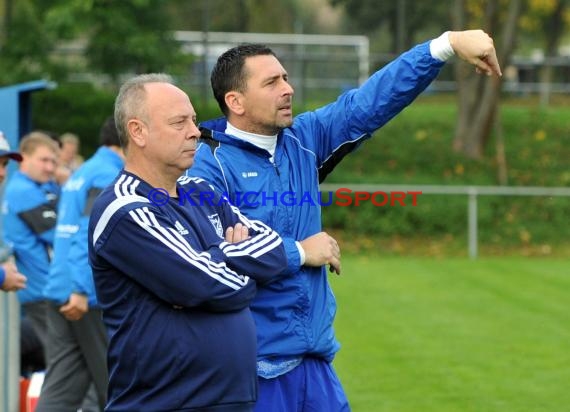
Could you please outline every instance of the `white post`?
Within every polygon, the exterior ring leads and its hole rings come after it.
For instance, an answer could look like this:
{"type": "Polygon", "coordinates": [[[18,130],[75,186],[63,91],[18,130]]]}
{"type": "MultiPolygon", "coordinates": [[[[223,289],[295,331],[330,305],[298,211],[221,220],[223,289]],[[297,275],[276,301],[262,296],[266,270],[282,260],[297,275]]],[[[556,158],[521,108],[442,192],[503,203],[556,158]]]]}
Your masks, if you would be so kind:
{"type": "Polygon", "coordinates": [[[19,393],[20,361],[20,312],[18,299],[15,293],[7,293],[0,290],[0,328],[1,332],[0,345],[0,410],[10,412],[17,412],[19,409],[19,393]]]}
{"type": "Polygon", "coordinates": [[[478,237],[477,228],[478,224],[477,219],[477,191],[473,186],[468,189],[469,196],[468,203],[468,247],[469,257],[476,260],[478,252],[477,247],[478,237]]]}

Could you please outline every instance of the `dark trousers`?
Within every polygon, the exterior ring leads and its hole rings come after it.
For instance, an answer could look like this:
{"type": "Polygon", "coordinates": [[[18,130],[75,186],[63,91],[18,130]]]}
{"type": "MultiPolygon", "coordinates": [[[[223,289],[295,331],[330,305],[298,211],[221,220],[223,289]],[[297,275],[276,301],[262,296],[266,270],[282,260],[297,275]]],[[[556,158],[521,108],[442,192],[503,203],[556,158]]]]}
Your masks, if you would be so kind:
{"type": "Polygon", "coordinates": [[[47,317],[46,313],[48,305],[49,305],[47,301],[36,301],[22,304],[23,315],[29,322],[33,328],[35,333],[40,342],[45,349],[47,337],[47,317]]]}
{"type": "Polygon", "coordinates": [[[106,400],[108,377],[106,364],[107,338],[101,311],[92,309],[77,321],[68,321],[59,311],[59,307],[51,303],[47,308],[48,330],[46,350],[47,360],[47,370],[36,412],[57,412],[76,411],[80,408],[90,386],[94,385],[97,396],[98,410],[103,410],[106,400]]]}
{"type": "Polygon", "coordinates": [[[42,371],[46,368],[44,348],[29,318],[23,317],[20,323],[20,348],[21,364],[20,375],[24,377],[30,377],[33,372],[42,371]]]}

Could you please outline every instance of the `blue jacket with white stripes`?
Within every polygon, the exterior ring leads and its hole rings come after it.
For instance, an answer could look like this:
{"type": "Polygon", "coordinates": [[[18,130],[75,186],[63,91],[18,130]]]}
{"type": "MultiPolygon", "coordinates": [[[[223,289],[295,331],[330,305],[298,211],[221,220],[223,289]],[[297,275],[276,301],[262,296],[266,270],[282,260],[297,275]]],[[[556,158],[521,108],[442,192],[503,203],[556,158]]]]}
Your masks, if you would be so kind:
{"type": "Polygon", "coordinates": [[[97,295],[109,336],[108,364],[109,382],[107,411],[199,410],[210,407],[218,411],[229,411],[245,405],[253,405],[257,397],[255,328],[249,305],[256,292],[256,282],[269,282],[285,270],[287,262],[281,238],[263,223],[247,219],[201,179],[182,178],[178,183],[178,198],[170,198],[158,188],[154,188],[134,175],[123,171],[114,183],[103,191],[94,204],[89,226],[89,254],[97,295]],[[249,227],[250,239],[231,244],[224,240],[225,229],[240,222],[249,227]]]}
{"type": "Polygon", "coordinates": [[[259,374],[266,379],[287,371],[291,364],[305,356],[315,356],[331,360],[339,347],[333,331],[336,303],[328,282],[326,267],[300,266],[299,252],[294,243],[322,231],[319,185],[341,160],[408,105],[424,90],[437,75],[444,63],[430,55],[429,41],[411,49],[374,74],[361,87],[343,93],[336,101],[314,111],[303,113],[295,117],[293,124],[279,133],[273,160],[269,152],[238,138],[225,134],[226,118],[202,123],[202,142],[198,148],[194,164],[187,174],[202,177],[222,192],[248,217],[262,221],[277,231],[282,236],[288,255],[288,272],[297,274],[260,287],[251,308],[257,326],[259,374]]]}
{"type": "Polygon", "coordinates": [[[50,266],[48,279],[44,291],[45,298],[61,305],[67,302],[72,292],[87,295],[89,308],[97,307],[97,303],[91,270],[88,260],[88,250],[87,234],[89,219],[94,201],[98,194],[115,179],[124,164],[120,156],[109,148],[103,146],[98,149],[96,153],[74,172],[63,187],[58,206],[58,213],[53,250],[53,259],[50,266]]]}

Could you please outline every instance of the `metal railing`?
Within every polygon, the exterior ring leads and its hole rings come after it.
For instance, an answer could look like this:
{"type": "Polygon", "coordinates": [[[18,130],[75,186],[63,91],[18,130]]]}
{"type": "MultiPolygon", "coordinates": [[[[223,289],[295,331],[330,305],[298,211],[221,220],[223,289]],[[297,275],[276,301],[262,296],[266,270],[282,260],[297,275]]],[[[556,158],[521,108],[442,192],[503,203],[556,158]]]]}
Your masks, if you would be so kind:
{"type": "MultiPolygon", "coordinates": [[[[485,186],[462,186],[428,185],[376,184],[344,184],[321,184],[320,191],[332,191],[349,188],[353,192],[367,192],[371,193],[380,192],[390,193],[395,192],[419,192],[423,195],[433,194],[446,195],[462,195],[468,197],[467,206],[468,252],[470,258],[475,259],[478,253],[478,228],[477,205],[478,197],[487,195],[498,196],[521,196],[570,197],[570,188],[566,187],[485,186]]],[[[0,352],[3,359],[0,369],[0,410],[12,411],[17,404],[19,365],[19,307],[15,294],[0,292],[0,318],[2,333],[0,340],[0,352]]]]}
{"type": "Polygon", "coordinates": [[[320,187],[321,191],[334,191],[345,188],[349,188],[354,192],[360,191],[372,193],[377,192],[383,192],[387,193],[396,192],[421,192],[421,194],[464,195],[468,196],[467,209],[468,247],[468,254],[470,258],[475,259],[478,254],[478,218],[477,214],[478,204],[478,196],[483,195],[506,196],[543,196],[547,197],[554,196],[570,197],[570,187],[540,187],[518,186],[459,186],[437,185],[410,185],[388,184],[345,184],[322,184],[320,187]]]}
{"type": "Polygon", "coordinates": [[[0,411],[15,412],[19,411],[19,388],[20,366],[20,314],[19,305],[16,294],[12,292],[8,293],[0,291],[0,329],[2,332],[0,338],[0,411]]]}

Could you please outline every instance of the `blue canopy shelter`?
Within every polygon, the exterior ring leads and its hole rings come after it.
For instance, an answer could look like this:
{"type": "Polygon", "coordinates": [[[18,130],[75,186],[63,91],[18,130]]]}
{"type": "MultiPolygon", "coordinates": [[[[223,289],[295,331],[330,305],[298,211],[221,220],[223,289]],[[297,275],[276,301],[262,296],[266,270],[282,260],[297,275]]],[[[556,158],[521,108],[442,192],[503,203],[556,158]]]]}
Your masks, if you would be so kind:
{"type": "MultiPolygon", "coordinates": [[[[19,336],[20,315],[19,304],[15,294],[0,292],[0,327],[2,339],[0,339],[0,411],[15,411],[19,409],[19,393],[20,359],[19,336]]],[[[32,130],[31,113],[31,92],[54,88],[55,84],[42,80],[38,80],[0,88],[0,129],[4,134],[13,150],[17,150],[20,138],[32,130]]],[[[16,167],[15,162],[10,162],[9,171],[16,167]]],[[[2,230],[0,219],[0,231],[2,230]]]]}

